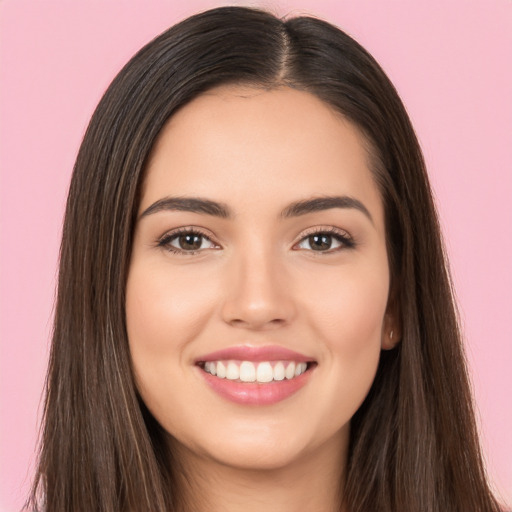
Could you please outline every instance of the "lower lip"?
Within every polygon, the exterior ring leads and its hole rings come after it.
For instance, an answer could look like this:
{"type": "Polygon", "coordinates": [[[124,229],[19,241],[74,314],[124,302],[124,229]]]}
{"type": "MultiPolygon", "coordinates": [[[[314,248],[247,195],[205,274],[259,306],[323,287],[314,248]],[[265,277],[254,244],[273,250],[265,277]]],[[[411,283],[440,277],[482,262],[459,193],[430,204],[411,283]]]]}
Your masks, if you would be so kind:
{"type": "Polygon", "coordinates": [[[268,383],[246,383],[219,378],[212,375],[199,368],[199,370],[208,385],[220,396],[238,404],[247,405],[271,405],[279,402],[293,395],[306,385],[312,373],[312,368],[308,368],[306,372],[292,379],[285,379],[281,381],[272,381],[268,383]]]}

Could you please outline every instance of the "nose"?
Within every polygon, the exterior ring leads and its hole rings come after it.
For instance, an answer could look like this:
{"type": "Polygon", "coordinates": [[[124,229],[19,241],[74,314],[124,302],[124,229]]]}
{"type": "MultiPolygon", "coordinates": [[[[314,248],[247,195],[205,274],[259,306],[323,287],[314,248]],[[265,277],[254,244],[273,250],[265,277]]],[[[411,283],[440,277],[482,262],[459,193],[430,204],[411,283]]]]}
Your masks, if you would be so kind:
{"type": "Polygon", "coordinates": [[[265,330],[272,329],[289,324],[295,315],[295,302],[293,296],[293,287],[285,267],[276,255],[271,253],[261,250],[256,253],[248,251],[230,262],[226,283],[225,298],[222,307],[223,320],[232,326],[252,330],[265,330]]]}

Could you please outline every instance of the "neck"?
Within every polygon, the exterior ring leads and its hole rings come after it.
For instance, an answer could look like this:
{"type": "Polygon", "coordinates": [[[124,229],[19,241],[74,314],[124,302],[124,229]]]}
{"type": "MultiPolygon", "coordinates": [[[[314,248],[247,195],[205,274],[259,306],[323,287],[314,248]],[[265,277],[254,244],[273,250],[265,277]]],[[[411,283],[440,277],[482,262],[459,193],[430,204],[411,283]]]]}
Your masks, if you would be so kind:
{"type": "Polygon", "coordinates": [[[305,454],[284,467],[268,469],[252,469],[227,466],[217,461],[194,454],[182,446],[178,449],[182,468],[180,474],[185,475],[182,479],[180,493],[182,500],[181,512],[188,512],[192,510],[199,512],[254,512],[264,510],[275,512],[302,512],[307,509],[317,512],[340,512],[343,489],[347,442],[336,441],[336,446],[331,442],[311,453],[305,454]]]}

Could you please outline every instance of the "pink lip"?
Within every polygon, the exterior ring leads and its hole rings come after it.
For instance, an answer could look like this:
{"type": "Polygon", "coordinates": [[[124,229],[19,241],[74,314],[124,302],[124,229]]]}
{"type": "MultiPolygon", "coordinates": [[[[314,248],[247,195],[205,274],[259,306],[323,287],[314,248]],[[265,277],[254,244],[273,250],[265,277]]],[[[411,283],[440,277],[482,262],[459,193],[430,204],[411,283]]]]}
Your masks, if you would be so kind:
{"type": "Polygon", "coordinates": [[[201,367],[203,362],[232,360],[257,362],[270,361],[315,362],[312,358],[280,346],[265,346],[261,347],[247,346],[236,346],[206,354],[196,359],[196,364],[202,376],[211,389],[224,398],[236,403],[244,405],[270,405],[281,401],[296,393],[308,382],[313,370],[316,365],[310,365],[306,372],[297,377],[266,383],[247,383],[219,378],[204,371],[201,367]]]}
{"type": "Polygon", "coordinates": [[[209,387],[221,396],[233,402],[244,405],[271,405],[281,401],[289,397],[297,392],[306,385],[312,373],[313,369],[309,369],[304,373],[290,380],[274,381],[267,383],[245,383],[216,377],[198,368],[209,387]]]}
{"type": "Polygon", "coordinates": [[[248,346],[235,346],[205,355],[196,359],[196,363],[203,362],[225,360],[254,361],[252,362],[271,361],[284,361],[311,362],[313,359],[302,354],[290,350],[280,346],[264,346],[260,347],[248,346]]]}

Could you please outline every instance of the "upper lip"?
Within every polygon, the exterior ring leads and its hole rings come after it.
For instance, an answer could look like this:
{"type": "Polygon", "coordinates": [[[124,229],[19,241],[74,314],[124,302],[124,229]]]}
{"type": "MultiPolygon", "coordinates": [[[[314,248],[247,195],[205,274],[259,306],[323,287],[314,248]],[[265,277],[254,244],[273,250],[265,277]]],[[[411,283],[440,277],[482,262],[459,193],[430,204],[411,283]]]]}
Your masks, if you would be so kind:
{"type": "Polygon", "coordinates": [[[231,347],[206,354],[196,359],[196,363],[212,361],[227,360],[254,361],[254,362],[271,361],[283,361],[310,362],[315,360],[305,355],[288,349],[281,346],[273,345],[255,347],[255,346],[241,345],[231,347]]]}

